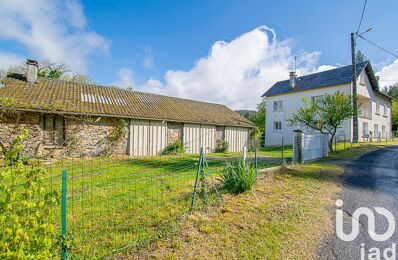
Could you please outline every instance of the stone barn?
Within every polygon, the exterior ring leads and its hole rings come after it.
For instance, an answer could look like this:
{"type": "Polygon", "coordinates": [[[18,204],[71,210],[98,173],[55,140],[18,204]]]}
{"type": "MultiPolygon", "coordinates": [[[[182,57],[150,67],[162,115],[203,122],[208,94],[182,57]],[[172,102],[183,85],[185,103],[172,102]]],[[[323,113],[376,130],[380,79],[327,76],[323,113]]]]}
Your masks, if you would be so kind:
{"type": "Polygon", "coordinates": [[[115,154],[126,154],[132,156],[155,156],[161,154],[164,149],[178,139],[182,141],[186,153],[196,154],[200,152],[200,147],[204,148],[205,152],[213,152],[216,147],[217,140],[223,139],[229,142],[229,152],[240,152],[244,147],[249,145],[250,132],[253,127],[252,123],[224,105],[127,90],[110,87],[37,77],[37,65],[35,61],[28,60],[28,71],[26,75],[15,74],[9,75],[0,82],[0,103],[4,108],[7,104],[18,112],[18,117],[14,114],[1,122],[0,138],[9,138],[8,133],[17,125],[25,126],[29,131],[29,137],[24,141],[29,155],[64,154],[86,156],[93,156],[115,154]]]}

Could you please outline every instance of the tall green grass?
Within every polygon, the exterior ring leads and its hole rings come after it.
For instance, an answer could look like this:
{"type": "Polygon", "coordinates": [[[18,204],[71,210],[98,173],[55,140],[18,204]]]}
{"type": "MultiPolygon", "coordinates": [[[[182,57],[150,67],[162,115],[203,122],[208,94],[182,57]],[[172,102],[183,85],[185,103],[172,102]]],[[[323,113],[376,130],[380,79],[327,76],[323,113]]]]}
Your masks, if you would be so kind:
{"type": "Polygon", "coordinates": [[[231,193],[236,194],[242,193],[246,191],[251,190],[253,186],[256,181],[257,176],[256,169],[247,162],[245,160],[239,159],[226,164],[224,171],[221,174],[224,189],[231,193]]]}

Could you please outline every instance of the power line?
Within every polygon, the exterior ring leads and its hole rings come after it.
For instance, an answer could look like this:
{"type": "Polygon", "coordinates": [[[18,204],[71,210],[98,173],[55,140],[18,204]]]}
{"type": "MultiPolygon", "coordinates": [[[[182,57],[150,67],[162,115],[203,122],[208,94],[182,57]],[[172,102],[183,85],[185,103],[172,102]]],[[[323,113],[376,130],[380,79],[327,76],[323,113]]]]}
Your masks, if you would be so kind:
{"type": "Polygon", "coordinates": [[[357,34],[357,36],[361,38],[371,44],[380,49],[393,56],[396,58],[398,58],[398,55],[395,54],[389,51],[377,44],[373,42],[372,42],[369,40],[360,35],[357,34]]]}
{"type": "Polygon", "coordinates": [[[361,16],[359,25],[358,26],[357,32],[356,32],[358,35],[363,19],[365,10],[367,2],[367,0],[365,0],[361,16]]]}

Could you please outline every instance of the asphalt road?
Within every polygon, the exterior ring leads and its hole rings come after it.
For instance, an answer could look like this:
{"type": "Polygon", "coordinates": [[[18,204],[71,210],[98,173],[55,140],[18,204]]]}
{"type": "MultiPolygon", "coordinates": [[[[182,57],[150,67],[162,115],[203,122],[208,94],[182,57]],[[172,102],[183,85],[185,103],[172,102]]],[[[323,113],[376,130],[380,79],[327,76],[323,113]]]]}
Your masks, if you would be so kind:
{"type": "MultiPolygon", "coordinates": [[[[352,242],[346,242],[339,239],[335,232],[334,236],[326,239],[318,254],[320,259],[368,259],[370,252],[370,259],[398,259],[398,257],[392,258],[386,258],[382,256],[386,248],[391,248],[394,243],[398,244],[398,146],[394,146],[371,152],[350,163],[345,164],[345,172],[343,175],[343,192],[337,197],[343,201],[343,215],[344,231],[346,234],[351,233],[352,221],[360,221],[359,235],[352,242]],[[375,216],[375,234],[383,234],[388,228],[388,222],[386,218],[376,213],[373,207],[383,207],[387,209],[395,216],[396,228],[395,232],[390,239],[382,242],[375,241],[368,235],[368,224],[366,216],[361,215],[358,220],[352,219],[353,212],[360,207],[366,207],[372,210],[375,216]],[[380,258],[377,258],[378,250],[380,250],[380,258]]],[[[335,220],[337,206],[332,211],[335,220]]],[[[387,257],[392,256],[391,252],[387,252],[387,257]]]]}

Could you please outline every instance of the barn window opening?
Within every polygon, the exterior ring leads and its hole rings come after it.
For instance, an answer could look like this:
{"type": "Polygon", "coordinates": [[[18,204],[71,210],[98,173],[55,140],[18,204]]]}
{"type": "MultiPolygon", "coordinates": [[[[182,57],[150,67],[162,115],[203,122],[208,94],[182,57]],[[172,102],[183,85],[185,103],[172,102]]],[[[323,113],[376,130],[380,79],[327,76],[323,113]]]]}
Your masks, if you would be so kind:
{"type": "Polygon", "coordinates": [[[43,118],[43,143],[46,145],[52,145],[61,146],[65,144],[65,122],[64,117],[60,116],[48,115],[44,115],[43,118]]]}

